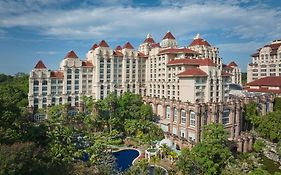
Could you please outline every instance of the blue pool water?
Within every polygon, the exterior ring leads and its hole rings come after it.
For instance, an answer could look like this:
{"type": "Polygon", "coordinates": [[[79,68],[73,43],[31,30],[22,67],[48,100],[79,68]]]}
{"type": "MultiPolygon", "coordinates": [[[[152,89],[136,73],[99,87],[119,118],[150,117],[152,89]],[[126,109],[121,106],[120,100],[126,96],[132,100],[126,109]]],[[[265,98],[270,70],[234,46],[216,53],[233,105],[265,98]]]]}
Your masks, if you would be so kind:
{"type": "Polygon", "coordinates": [[[132,163],[134,160],[135,159],[139,156],[139,152],[137,150],[131,149],[125,149],[127,150],[123,150],[116,152],[113,153],[113,154],[116,158],[116,165],[118,170],[123,171],[127,170],[132,164],[132,163]]]}

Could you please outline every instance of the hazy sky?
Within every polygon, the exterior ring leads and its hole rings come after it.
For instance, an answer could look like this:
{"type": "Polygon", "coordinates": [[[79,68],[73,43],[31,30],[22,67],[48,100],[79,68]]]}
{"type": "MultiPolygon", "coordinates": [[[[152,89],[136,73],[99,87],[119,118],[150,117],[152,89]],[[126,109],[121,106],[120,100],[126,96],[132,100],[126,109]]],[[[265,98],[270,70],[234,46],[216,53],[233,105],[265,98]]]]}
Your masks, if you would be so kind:
{"type": "Polygon", "coordinates": [[[60,62],[69,50],[74,50],[81,59],[85,59],[85,55],[93,43],[97,43],[104,38],[113,49],[118,45],[124,45],[125,41],[130,41],[136,49],[141,44],[148,33],[151,33],[154,39],[159,42],[168,30],[172,32],[176,38],[180,46],[185,46],[189,45],[193,37],[198,33],[212,45],[220,49],[220,56],[225,64],[234,59],[243,70],[246,71],[246,65],[249,63],[251,54],[264,45],[275,39],[281,39],[281,1],[277,0],[268,0],[264,1],[256,0],[158,0],[154,1],[150,0],[143,1],[139,0],[86,0],[82,1],[74,0],[0,0],[0,73],[13,74],[20,72],[30,72],[38,60],[41,58],[49,69],[57,69],[60,62]]]}

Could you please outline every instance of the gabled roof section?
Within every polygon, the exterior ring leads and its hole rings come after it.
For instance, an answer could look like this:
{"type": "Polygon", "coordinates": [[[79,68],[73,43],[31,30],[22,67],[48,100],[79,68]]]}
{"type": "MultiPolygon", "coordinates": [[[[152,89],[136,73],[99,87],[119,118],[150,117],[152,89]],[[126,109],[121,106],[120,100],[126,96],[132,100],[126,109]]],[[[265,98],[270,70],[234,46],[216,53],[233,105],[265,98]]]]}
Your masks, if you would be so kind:
{"type": "Polygon", "coordinates": [[[197,34],[193,40],[190,44],[189,46],[195,46],[200,45],[207,46],[211,46],[207,41],[201,38],[200,34],[197,34]]]}
{"type": "Polygon", "coordinates": [[[166,39],[175,39],[175,38],[170,31],[168,31],[163,38],[163,40],[166,39]]]}
{"type": "Polygon", "coordinates": [[[109,47],[109,45],[105,42],[107,41],[104,40],[100,41],[99,46],[102,47],[109,47]]]}
{"type": "Polygon", "coordinates": [[[237,67],[238,65],[233,61],[229,63],[228,66],[233,67],[237,67]]]}
{"type": "Polygon", "coordinates": [[[138,56],[141,57],[148,57],[148,55],[146,55],[142,52],[138,52],[138,56]]]}
{"type": "Polygon", "coordinates": [[[164,49],[160,51],[159,50],[159,54],[169,53],[172,54],[183,53],[187,53],[199,55],[199,53],[193,50],[186,48],[166,48],[168,49],[164,49]]]}
{"type": "Polygon", "coordinates": [[[177,59],[168,61],[167,65],[191,65],[206,66],[212,66],[212,67],[216,66],[216,64],[212,62],[212,60],[208,58],[202,59],[193,59],[187,58],[185,59],[177,59]]]}
{"type": "Polygon", "coordinates": [[[150,43],[155,43],[154,39],[153,39],[151,34],[148,34],[146,38],[143,43],[147,43],[152,44],[150,43]]]}
{"type": "Polygon", "coordinates": [[[82,61],[82,67],[93,67],[93,65],[92,61],[85,60],[87,61],[82,61]]]}
{"type": "Polygon", "coordinates": [[[156,48],[156,47],[160,48],[160,46],[161,48],[160,43],[152,43],[151,46],[152,48],[156,48]]]}
{"type": "Polygon", "coordinates": [[[259,55],[259,53],[258,52],[251,55],[253,57],[258,57],[259,55]]]}
{"type": "Polygon", "coordinates": [[[123,53],[117,50],[115,50],[114,52],[113,50],[113,55],[119,57],[123,57],[123,53]]]}
{"type": "Polygon", "coordinates": [[[51,71],[50,76],[50,77],[55,78],[63,78],[64,76],[63,72],[61,71],[51,71]]]}
{"type": "Polygon", "coordinates": [[[134,47],[130,44],[132,43],[128,42],[124,44],[126,45],[123,46],[123,48],[130,49],[134,49],[134,47]]]}
{"type": "Polygon", "coordinates": [[[204,77],[208,76],[206,72],[205,72],[199,68],[188,68],[188,69],[176,75],[179,77],[198,77],[196,76],[204,77]]]}
{"type": "Polygon", "coordinates": [[[116,50],[122,50],[122,48],[119,44],[115,49],[116,50]]]}
{"type": "Polygon", "coordinates": [[[95,50],[98,46],[96,43],[94,43],[90,50],[95,50]]]}
{"type": "Polygon", "coordinates": [[[46,69],[46,67],[43,62],[42,60],[39,60],[35,66],[34,68],[37,69],[46,69]]]}
{"type": "Polygon", "coordinates": [[[78,57],[74,51],[72,50],[70,51],[69,51],[65,57],[65,59],[70,58],[78,58],[78,57]]]}
{"type": "Polygon", "coordinates": [[[267,77],[261,78],[257,80],[255,80],[253,81],[246,84],[246,85],[251,86],[268,86],[281,87],[281,77],[279,76],[271,76],[267,77]]]}

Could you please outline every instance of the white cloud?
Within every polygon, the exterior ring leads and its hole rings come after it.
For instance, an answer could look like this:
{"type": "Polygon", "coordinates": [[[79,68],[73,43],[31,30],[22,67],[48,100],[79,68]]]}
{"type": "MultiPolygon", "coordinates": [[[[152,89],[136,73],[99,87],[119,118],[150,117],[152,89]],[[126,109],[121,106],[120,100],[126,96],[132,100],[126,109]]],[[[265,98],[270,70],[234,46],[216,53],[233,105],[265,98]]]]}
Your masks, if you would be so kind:
{"type": "MultiPolygon", "coordinates": [[[[110,5],[97,7],[89,3],[85,6],[67,10],[55,9],[42,9],[16,15],[12,13],[5,13],[0,20],[0,25],[6,28],[15,27],[27,27],[34,28],[44,35],[63,38],[95,38],[99,39],[104,38],[143,38],[149,32],[159,38],[168,30],[175,31],[176,37],[188,36],[192,33],[214,31],[230,37],[236,37],[242,39],[250,39],[255,40],[260,38],[264,38],[266,33],[269,40],[280,36],[281,26],[281,16],[280,11],[261,6],[244,8],[236,4],[246,3],[250,0],[221,1],[206,1],[202,0],[198,2],[182,0],[178,1],[172,0],[163,0],[161,4],[166,4],[159,7],[133,7],[121,5],[126,3],[130,4],[131,0],[124,0],[120,2],[121,6],[112,6],[119,2],[116,0],[107,0],[103,2],[110,5]],[[168,6],[167,4],[174,4],[176,6],[168,6]]],[[[41,0],[26,0],[26,5],[28,1],[37,3],[42,6],[41,0]]],[[[48,0],[48,4],[52,4],[56,0],[48,0]]]]}
{"type": "Polygon", "coordinates": [[[55,51],[54,51],[36,51],[36,54],[43,55],[55,55],[59,53],[55,51]]]}

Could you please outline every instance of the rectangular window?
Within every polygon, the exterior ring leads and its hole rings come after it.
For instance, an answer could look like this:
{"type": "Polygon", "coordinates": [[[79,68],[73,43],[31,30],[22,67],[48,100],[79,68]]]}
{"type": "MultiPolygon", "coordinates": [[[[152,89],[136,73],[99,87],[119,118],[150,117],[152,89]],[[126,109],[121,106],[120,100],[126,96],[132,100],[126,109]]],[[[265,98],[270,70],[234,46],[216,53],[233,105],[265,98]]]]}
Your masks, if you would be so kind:
{"type": "Polygon", "coordinates": [[[185,124],[186,122],[186,111],[185,110],[181,110],[181,124],[185,124]]]}
{"type": "Polygon", "coordinates": [[[228,109],[223,111],[222,120],[222,124],[228,124],[229,122],[229,116],[230,110],[228,109]]]}
{"type": "Polygon", "coordinates": [[[177,122],[177,110],[178,109],[174,108],[174,116],[173,121],[176,122],[177,122]]]}
{"type": "Polygon", "coordinates": [[[190,112],[190,125],[191,127],[195,127],[195,112],[191,111],[190,112]]]}
{"type": "Polygon", "coordinates": [[[166,109],[166,119],[170,119],[170,106],[167,106],[166,109]]]}

